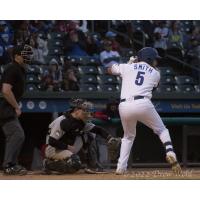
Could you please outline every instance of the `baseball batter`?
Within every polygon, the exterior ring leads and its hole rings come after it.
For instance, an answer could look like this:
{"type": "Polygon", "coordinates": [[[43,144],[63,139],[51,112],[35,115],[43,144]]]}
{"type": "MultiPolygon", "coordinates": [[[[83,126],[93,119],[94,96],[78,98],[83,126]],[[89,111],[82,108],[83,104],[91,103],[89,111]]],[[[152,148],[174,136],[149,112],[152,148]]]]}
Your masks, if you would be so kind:
{"type": "Polygon", "coordinates": [[[123,137],[116,172],[116,174],[124,174],[127,169],[127,164],[132,146],[136,135],[136,125],[139,120],[141,122],[153,130],[154,133],[157,134],[164,146],[166,151],[166,159],[168,163],[172,166],[172,170],[177,173],[181,173],[181,168],[177,161],[176,155],[174,151],[168,129],[166,128],[151,101],[152,93],[153,88],[157,87],[160,79],[160,75],[159,71],[155,68],[157,65],[157,59],[160,58],[156,49],[149,47],[145,47],[139,51],[136,59],[130,60],[128,64],[115,64],[108,67],[108,73],[115,75],[120,75],[122,79],[121,100],[119,106],[119,111],[122,124],[124,132],[124,137],[123,137]]]}

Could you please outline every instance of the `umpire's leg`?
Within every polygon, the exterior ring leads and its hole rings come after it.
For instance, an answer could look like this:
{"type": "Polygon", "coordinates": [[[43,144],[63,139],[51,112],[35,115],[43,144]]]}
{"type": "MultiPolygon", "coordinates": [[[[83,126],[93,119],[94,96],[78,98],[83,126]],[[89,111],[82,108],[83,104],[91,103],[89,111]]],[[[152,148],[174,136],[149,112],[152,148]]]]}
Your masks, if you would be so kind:
{"type": "Polygon", "coordinates": [[[15,119],[11,121],[4,124],[2,128],[6,138],[5,152],[4,157],[4,161],[3,166],[5,167],[11,164],[11,165],[15,165],[17,163],[17,159],[21,149],[22,145],[24,141],[25,137],[23,129],[20,124],[18,119],[15,119]]]}

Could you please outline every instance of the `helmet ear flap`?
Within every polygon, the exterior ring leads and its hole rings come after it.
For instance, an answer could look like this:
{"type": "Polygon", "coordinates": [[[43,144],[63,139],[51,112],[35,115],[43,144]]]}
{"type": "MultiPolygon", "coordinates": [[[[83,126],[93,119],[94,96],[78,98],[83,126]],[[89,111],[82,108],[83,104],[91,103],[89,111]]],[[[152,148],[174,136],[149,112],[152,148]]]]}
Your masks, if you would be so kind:
{"type": "Polygon", "coordinates": [[[153,60],[151,58],[147,58],[146,61],[149,65],[152,65],[153,64],[153,60]]]}

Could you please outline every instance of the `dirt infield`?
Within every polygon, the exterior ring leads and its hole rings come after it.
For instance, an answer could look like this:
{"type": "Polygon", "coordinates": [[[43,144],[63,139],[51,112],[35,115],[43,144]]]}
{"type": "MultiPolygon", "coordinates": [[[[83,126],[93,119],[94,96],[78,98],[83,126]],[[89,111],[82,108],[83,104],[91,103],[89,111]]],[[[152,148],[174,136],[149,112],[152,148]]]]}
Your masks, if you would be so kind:
{"type": "Polygon", "coordinates": [[[152,169],[148,169],[134,168],[126,174],[124,175],[115,175],[114,170],[110,170],[109,173],[105,174],[87,174],[82,170],[79,172],[75,174],[60,175],[56,174],[47,175],[40,172],[29,172],[27,175],[23,176],[9,176],[5,175],[4,176],[2,172],[0,172],[0,180],[192,180],[196,179],[200,180],[200,169],[195,168],[187,169],[183,170],[183,171],[181,175],[177,175],[173,174],[171,170],[165,169],[156,168],[152,169]]]}

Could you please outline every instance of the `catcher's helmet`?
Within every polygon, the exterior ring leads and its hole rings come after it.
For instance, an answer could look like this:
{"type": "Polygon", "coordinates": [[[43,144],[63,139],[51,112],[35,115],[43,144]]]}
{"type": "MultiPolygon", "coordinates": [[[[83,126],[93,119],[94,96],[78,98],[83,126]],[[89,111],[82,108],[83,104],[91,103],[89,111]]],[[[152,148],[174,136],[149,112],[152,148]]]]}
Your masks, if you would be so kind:
{"type": "Polygon", "coordinates": [[[94,108],[92,103],[83,99],[74,99],[70,104],[71,109],[79,108],[87,112],[92,112],[94,108]]]}
{"type": "Polygon", "coordinates": [[[29,64],[30,64],[31,61],[33,57],[33,51],[32,47],[26,44],[24,45],[18,45],[14,47],[13,52],[13,59],[16,54],[22,56],[24,61],[24,63],[29,64]]]}
{"type": "Polygon", "coordinates": [[[142,48],[139,52],[138,50],[137,58],[138,56],[138,61],[143,61],[149,64],[152,64],[153,61],[157,59],[160,59],[161,58],[158,53],[158,52],[155,48],[149,47],[144,47],[146,48],[142,48]]]}

